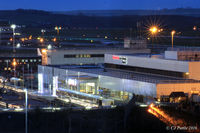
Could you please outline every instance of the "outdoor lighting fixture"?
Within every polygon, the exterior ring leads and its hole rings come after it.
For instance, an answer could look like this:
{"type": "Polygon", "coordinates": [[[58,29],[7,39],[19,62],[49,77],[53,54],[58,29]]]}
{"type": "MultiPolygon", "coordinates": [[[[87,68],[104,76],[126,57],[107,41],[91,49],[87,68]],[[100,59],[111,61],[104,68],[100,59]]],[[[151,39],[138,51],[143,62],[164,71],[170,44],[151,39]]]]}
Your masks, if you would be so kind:
{"type": "Polygon", "coordinates": [[[55,29],[56,30],[61,30],[61,27],[56,26],[55,29]]]}
{"type": "Polygon", "coordinates": [[[193,30],[196,31],[197,29],[196,25],[195,27],[194,25],[193,30]]]}
{"type": "Polygon", "coordinates": [[[22,47],[21,46],[19,42],[16,46],[18,48],[22,47]]]}
{"type": "Polygon", "coordinates": [[[176,32],[174,29],[171,33],[172,43],[172,49],[173,47],[174,39],[174,35],[176,32]]]}
{"type": "Polygon", "coordinates": [[[47,46],[47,50],[48,48],[49,50],[53,48],[52,47],[50,44],[47,46]]]}
{"type": "Polygon", "coordinates": [[[43,43],[44,41],[44,39],[42,38],[40,38],[40,42],[43,43]]]}
{"type": "Polygon", "coordinates": [[[17,64],[17,63],[15,59],[13,59],[12,65],[15,67],[17,64]]]}
{"type": "Polygon", "coordinates": [[[55,29],[56,30],[58,35],[59,35],[59,30],[61,30],[63,28],[56,26],[55,29]]]}
{"type": "Polygon", "coordinates": [[[15,29],[16,27],[15,23],[14,25],[13,23],[11,26],[12,29],[15,29]]]}
{"type": "Polygon", "coordinates": [[[42,49],[42,53],[46,53],[48,51],[46,49],[42,49]]]}
{"type": "Polygon", "coordinates": [[[150,31],[152,35],[153,33],[153,35],[157,33],[158,31],[158,30],[157,26],[152,26],[153,27],[150,27],[149,31],[150,31]]]}
{"type": "Polygon", "coordinates": [[[53,38],[53,40],[55,43],[57,39],[55,38],[53,38]]]}

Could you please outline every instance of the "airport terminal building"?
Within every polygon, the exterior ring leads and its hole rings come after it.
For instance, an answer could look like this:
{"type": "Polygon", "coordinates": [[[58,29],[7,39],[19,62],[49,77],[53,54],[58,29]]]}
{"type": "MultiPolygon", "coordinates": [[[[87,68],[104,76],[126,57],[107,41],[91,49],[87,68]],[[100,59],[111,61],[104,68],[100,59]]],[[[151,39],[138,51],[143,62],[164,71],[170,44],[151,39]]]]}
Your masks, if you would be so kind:
{"type": "Polygon", "coordinates": [[[104,67],[100,67],[95,65],[84,65],[80,66],[72,65],[56,65],[38,66],[38,78],[39,82],[38,86],[39,88],[38,92],[50,94],[55,96],[72,95],[90,99],[104,100],[109,100],[115,103],[129,101],[132,97],[133,94],[138,95],[160,99],[163,96],[169,96],[173,92],[183,92],[190,96],[193,94],[199,95],[200,89],[200,69],[200,63],[199,59],[200,55],[200,52],[196,51],[167,51],[162,55],[138,54],[105,54],[104,61],[104,67]]]}

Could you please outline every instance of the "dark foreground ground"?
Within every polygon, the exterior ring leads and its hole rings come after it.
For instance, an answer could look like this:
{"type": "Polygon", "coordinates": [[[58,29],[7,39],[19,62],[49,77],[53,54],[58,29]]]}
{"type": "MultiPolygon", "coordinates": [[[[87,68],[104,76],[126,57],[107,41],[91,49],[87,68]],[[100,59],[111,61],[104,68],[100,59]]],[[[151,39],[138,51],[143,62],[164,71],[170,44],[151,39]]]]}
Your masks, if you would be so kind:
{"type": "MultiPolygon", "coordinates": [[[[123,107],[118,107],[115,109],[110,109],[92,110],[88,111],[84,110],[75,111],[71,110],[67,110],[56,112],[43,112],[37,109],[29,113],[28,120],[28,129],[29,133],[124,133],[147,132],[152,132],[156,133],[157,132],[161,133],[166,132],[166,125],[150,114],[148,113],[146,108],[140,108],[135,106],[131,108],[123,107]]],[[[10,113],[0,113],[0,133],[23,133],[25,130],[25,113],[10,113]]]]}

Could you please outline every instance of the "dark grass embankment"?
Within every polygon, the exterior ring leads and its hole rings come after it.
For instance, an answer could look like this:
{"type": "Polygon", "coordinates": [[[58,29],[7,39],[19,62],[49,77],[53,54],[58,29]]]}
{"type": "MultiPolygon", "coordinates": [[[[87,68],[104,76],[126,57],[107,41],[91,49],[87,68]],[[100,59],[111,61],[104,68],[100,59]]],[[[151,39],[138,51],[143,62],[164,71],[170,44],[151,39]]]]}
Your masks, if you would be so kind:
{"type": "MultiPolygon", "coordinates": [[[[150,114],[148,113],[146,108],[140,108],[135,106],[130,110],[127,111],[127,108],[123,107],[118,107],[115,109],[110,109],[92,110],[88,111],[84,110],[80,111],[73,111],[67,110],[56,112],[42,112],[41,110],[37,110],[30,112],[29,111],[28,122],[29,133],[87,133],[122,133],[145,132],[166,132],[166,125],[150,114]]],[[[6,113],[0,113],[0,132],[5,133],[23,133],[25,130],[25,113],[6,113]]]]}

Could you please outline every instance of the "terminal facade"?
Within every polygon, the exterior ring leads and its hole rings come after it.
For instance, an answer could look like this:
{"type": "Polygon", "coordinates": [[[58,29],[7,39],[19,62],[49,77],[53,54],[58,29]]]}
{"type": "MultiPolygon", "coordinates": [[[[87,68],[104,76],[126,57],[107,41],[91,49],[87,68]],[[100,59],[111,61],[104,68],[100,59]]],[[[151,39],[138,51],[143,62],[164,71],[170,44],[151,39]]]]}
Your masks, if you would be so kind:
{"type": "MultiPolygon", "coordinates": [[[[50,94],[55,96],[72,95],[92,100],[103,100],[112,101],[109,103],[115,104],[123,102],[127,102],[131,99],[133,94],[137,95],[141,95],[147,97],[155,99],[160,100],[164,97],[169,95],[174,92],[184,92],[189,98],[193,95],[199,95],[200,89],[200,78],[199,76],[200,72],[198,68],[200,68],[200,63],[198,59],[176,59],[174,56],[177,54],[171,53],[175,51],[166,51],[165,54],[159,55],[153,55],[146,53],[128,53],[124,54],[112,53],[105,53],[104,58],[104,67],[100,67],[97,65],[70,65],[66,64],[56,65],[43,65],[38,67],[38,78],[39,82],[38,84],[39,88],[38,92],[41,93],[50,94]]],[[[182,51],[182,54],[188,55],[188,53],[193,53],[196,51],[182,51]]],[[[193,55],[196,58],[196,54],[193,55]]]]}

